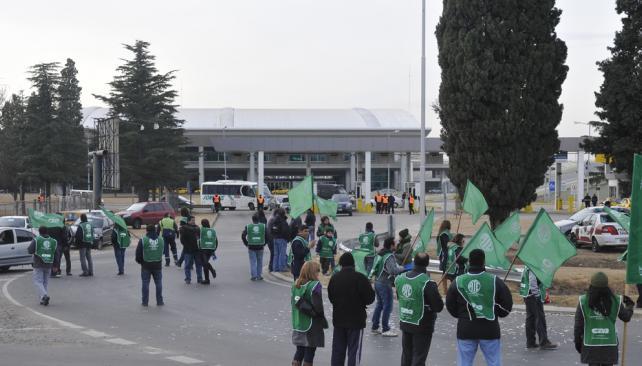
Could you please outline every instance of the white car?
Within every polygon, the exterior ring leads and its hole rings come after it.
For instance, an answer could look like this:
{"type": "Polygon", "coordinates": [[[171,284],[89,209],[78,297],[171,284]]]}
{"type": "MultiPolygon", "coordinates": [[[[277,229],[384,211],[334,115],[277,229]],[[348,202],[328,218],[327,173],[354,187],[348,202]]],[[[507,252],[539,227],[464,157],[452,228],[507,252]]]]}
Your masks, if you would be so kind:
{"type": "MultiPolygon", "coordinates": [[[[593,207],[585,208],[577,212],[567,219],[555,221],[555,225],[560,229],[560,231],[564,234],[570,239],[571,230],[572,230],[574,226],[581,222],[592,214],[604,212],[604,206],[595,206],[593,207]]],[[[612,209],[621,212],[628,214],[631,213],[629,209],[621,207],[612,207],[612,209]]]]}
{"type": "Polygon", "coordinates": [[[28,253],[28,247],[35,236],[29,229],[12,227],[0,227],[0,272],[7,271],[11,266],[26,265],[30,265],[32,262],[32,255],[28,253]]]}
{"type": "Polygon", "coordinates": [[[602,212],[589,215],[572,228],[569,239],[578,247],[582,245],[590,245],[593,252],[598,252],[603,247],[607,247],[628,246],[629,236],[627,231],[609,215],[606,213],[602,212]]]}
{"type": "Polygon", "coordinates": [[[4,216],[0,218],[0,227],[11,227],[18,228],[31,229],[32,227],[28,216],[4,216]]]}

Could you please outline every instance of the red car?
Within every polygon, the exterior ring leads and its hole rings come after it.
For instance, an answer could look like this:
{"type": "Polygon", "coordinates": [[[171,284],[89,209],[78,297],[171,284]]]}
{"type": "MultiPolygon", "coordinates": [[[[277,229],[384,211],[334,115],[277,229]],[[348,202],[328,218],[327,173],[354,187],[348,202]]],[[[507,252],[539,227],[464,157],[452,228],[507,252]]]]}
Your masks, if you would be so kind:
{"type": "Polygon", "coordinates": [[[139,202],[132,205],[124,211],[119,212],[116,214],[120,216],[126,221],[127,225],[131,225],[134,229],[139,229],[143,225],[156,225],[168,212],[171,218],[175,218],[176,214],[173,208],[166,202],[139,202]]]}

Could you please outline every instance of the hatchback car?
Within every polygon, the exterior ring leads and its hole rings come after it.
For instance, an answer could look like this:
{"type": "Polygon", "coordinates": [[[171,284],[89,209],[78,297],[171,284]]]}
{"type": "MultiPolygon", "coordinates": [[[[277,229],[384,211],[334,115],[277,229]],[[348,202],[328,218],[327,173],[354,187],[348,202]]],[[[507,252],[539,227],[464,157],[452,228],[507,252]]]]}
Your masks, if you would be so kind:
{"type": "Polygon", "coordinates": [[[173,208],[166,202],[138,202],[140,203],[135,203],[125,210],[115,213],[123,218],[127,225],[131,225],[135,229],[139,229],[143,225],[156,225],[168,212],[171,218],[175,218],[176,214],[173,208]]]}
{"type": "MultiPolygon", "coordinates": [[[[105,245],[111,244],[111,238],[112,232],[114,228],[114,223],[106,217],[94,216],[87,215],[88,222],[92,225],[94,237],[93,247],[94,247],[100,250],[105,245]]],[[[71,233],[72,237],[72,243],[75,247],[79,245],[75,241],[75,234],[78,228],[80,221],[79,217],[70,228],[71,233]]]]}
{"type": "Polygon", "coordinates": [[[573,227],[570,234],[570,239],[578,248],[582,245],[591,245],[591,249],[595,252],[599,252],[602,247],[607,247],[628,246],[628,232],[624,229],[611,216],[603,212],[590,215],[573,227]]]}
{"type": "Polygon", "coordinates": [[[32,255],[28,253],[28,248],[35,236],[32,232],[25,228],[5,227],[0,227],[0,272],[7,271],[11,266],[26,265],[30,265],[32,262],[32,255]]]}
{"type": "Polygon", "coordinates": [[[31,229],[32,227],[28,216],[4,216],[0,218],[0,227],[11,227],[18,228],[31,229]]]}

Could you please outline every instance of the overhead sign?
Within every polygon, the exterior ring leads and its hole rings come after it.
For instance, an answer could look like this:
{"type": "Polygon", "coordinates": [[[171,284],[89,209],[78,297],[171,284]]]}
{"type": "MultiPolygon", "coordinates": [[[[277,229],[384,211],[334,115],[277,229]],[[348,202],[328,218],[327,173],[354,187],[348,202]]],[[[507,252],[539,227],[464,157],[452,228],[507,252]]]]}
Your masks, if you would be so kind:
{"type": "Polygon", "coordinates": [[[560,162],[567,161],[568,159],[568,152],[566,151],[561,150],[554,154],[554,158],[556,162],[560,162]]]}

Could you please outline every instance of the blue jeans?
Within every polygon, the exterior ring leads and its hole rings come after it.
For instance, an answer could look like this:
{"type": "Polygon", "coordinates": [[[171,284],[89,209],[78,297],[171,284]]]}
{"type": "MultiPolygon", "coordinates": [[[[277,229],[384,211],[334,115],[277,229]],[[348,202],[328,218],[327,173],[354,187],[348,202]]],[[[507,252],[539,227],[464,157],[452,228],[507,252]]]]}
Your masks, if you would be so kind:
{"type": "Polygon", "coordinates": [[[263,258],[264,250],[263,249],[259,250],[248,250],[249,255],[250,269],[252,279],[261,277],[262,273],[263,258]]]}
{"type": "Polygon", "coordinates": [[[474,361],[478,346],[481,350],[488,366],[502,366],[501,357],[501,339],[485,340],[471,340],[457,339],[457,366],[473,366],[474,361]]]}
{"type": "Polygon", "coordinates": [[[185,281],[191,282],[191,272],[193,264],[195,264],[196,270],[197,281],[200,282],[202,281],[202,266],[201,262],[200,257],[197,253],[184,253],[184,265],[185,281]]]}
{"type": "Polygon", "coordinates": [[[32,281],[38,293],[38,300],[42,300],[43,297],[48,295],[47,289],[48,285],[49,275],[52,267],[48,267],[42,268],[34,267],[32,275],[32,281]]]}
{"type": "Polygon", "coordinates": [[[124,264],[125,254],[126,248],[121,248],[117,245],[114,245],[114,253],[118,269],[118,273],[120,274],[124,273],[124,264]]]}
{"type": "Polygon", "coordinates": [[[287,267],[287,241],[284,239],[274,239],[274,249],[273,270],[276,272],[284,271],[287,267]]]}
{"type": "Polygon", "coordinates": [[[309,233],[308,237],[308,241],[311,241],[315,239],[315,230],[314,232],[315,226],[313,225],[309,226],[308,227],[309,233]]]}
{"type": "Polygon", "coordinates": [[[372,323],[372,329],[375,330],[379,328],[380,318],[381,320],[382,331],[385,332],[390,329],[389,320],[393,305],[393,297],[392,286],[376,281],[375,286],[376,300],[377,300],[375,309],[373,313],[372,323]]]}
{"type": "Polygon", "coordinates": [[[155,286],[156,294],[156,299],[157,305],[163,304],[162,289],[162,270],[153,270],[151,271],[141,267],[142,291],[142,304],[147,305],[149,297],[149,288],[150,278],[153,277],[155,286]]]}

